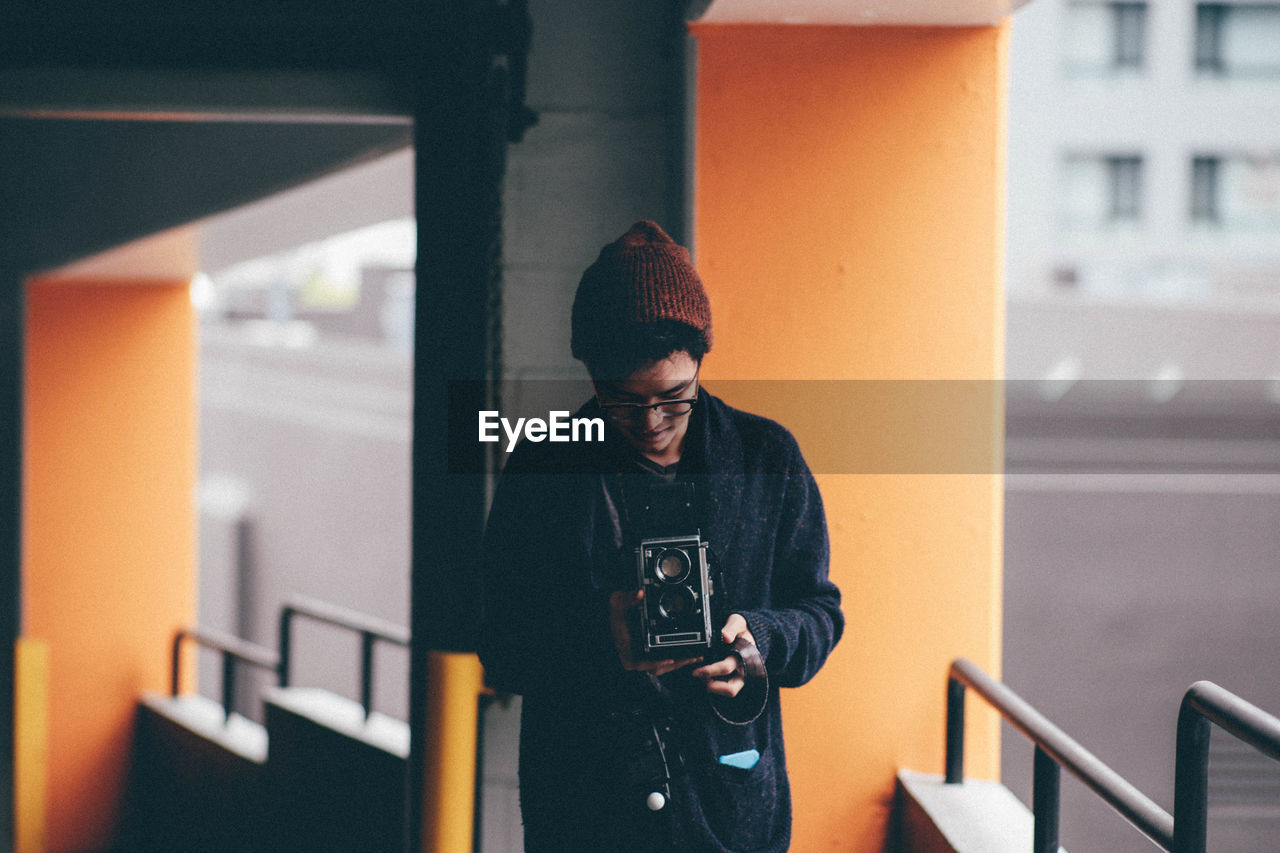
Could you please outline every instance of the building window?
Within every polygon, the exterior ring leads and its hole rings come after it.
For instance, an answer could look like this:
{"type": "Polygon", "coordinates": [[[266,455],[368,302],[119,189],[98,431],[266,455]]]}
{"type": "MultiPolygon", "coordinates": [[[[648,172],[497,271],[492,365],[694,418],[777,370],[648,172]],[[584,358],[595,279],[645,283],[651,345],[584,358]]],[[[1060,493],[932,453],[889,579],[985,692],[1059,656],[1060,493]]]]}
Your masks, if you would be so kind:
{"type": "Polygon", "coordinates": [[[1061,197],[1064,225],[1073,228],[1101,228],[1116,227],[1140,221],[1142,214],[1143,161],[1141,156],[1130,154],[1096,155],[1075,155],[1066,156],[1063,166],[1063,191],[1061,197]]]}
{"type": "Polygon", "coordinates": [[[1213,225],[1227,230],[1245,233],[1268,232],[1280,228],[1280,152],[1224,155],[1203,155],[1193,157],[1190,218],[1194,223],[1213,225]]]}
{"type": "Polygon", "coordinates": [[[1194,50],[1194,61],[1197,72],[1204,75],[1239,77],[1262,76],[1280,76],[1280,3],[1199,3],[1196,8],[1196,26],[1194,50]]]}
{"type": "Polygon", "coordinates": [[[1140,71],[1144,65],[1146,48],[1147,2],[1099,2],[1095,0],[1077,0],[1066,7],[1067,20],[1066,25],[1065,60],[1067,73],[1076,76],[1104,76],[1126,71],[1140,71]]]}
{"type": "Polygon", "coordinates": [[[1110,4],[1114,22],[1113,55],[1116,68],[1142,69],[1145,49],[1146,16],[1147,8],[1145,3],[1126,2],[1110,4]]]}
{"type": "Polygon", "coordinates": [[[1193,158],[1192,168],[1191,215],[1192,222],[1215,224],[1220,222],[1220,214],[1218,205],[1219,187],[1219,179],[1221,159],[1217,157],[1199,156],[1193,158]]]}
{"type": "Polygon", "coordinates": [[[1128,221],[1137,220],[1141,213],[1142,161],[1138,156],[1113,156],[1105,158],[1109,185],[1109,218],[1113,221],[1128,221]]]}

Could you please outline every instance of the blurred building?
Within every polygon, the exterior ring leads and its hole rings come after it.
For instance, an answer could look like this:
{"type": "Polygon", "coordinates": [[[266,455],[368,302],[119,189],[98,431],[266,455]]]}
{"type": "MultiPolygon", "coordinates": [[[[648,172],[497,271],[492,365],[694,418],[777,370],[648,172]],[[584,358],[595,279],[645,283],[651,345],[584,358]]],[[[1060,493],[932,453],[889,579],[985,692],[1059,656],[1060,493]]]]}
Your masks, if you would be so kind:
{"type": "Polygon", "coordinates": [[[1280,5],[1272,3],[1116,2],[1053,0],[1030,5],[1016,21],[1011,49],[1009,238],[1009,290],[1015,298],[1078,294],[1086,297],[1218,305],[1247,302],[1275,305],[1280,297],[1280,5]]]}
{"type": "MultiPolygon", "coordinates": [[[[1272,667],[1280,648],[1275,602],[1280,600],[1280,352],[1280,3],[1039,1],[1019,12],[1011,40],[1007,253],[1008,307],[1007,373],[1010,385],[1007,432],[1005,678],[1112,766],[1167,806],[1172,804],[1172,729],[1179,695],[1194,679],[1210,678],[1268,708],[1280,707],[1280,687],[1272,667]]],[[[1237,753],[1229,740],[1214,738],[1211,848],[1267,850],[1280,820],[1280,775],[1267,760],[1237,753]]],[[[1150,844],[1071,781],[1064,784],[1064,845],[1067,849],[1146,850],[1150,844]]],[[[1032,757],[1024,741],[1013,733],[1004,742],[1006,779],[1029,796],[1032,757]]]]}

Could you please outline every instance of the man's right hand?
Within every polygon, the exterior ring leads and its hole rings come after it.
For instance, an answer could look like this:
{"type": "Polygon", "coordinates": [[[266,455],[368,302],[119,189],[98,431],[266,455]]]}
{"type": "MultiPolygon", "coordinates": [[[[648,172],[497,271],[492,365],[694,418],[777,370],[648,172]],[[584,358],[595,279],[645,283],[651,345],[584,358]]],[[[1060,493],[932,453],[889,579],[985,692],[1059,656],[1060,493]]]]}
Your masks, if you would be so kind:
{"type": "Polygon", "coordinates": [[[678,660],[634,660],[632,652],[633,647],[628,614],[642,601],[644,593],[641,589],[635,591],[620,591],[612,593],[609,600],[610,621],[612,634],[621,664],[625,670],[646,672],[659,676],[700,661],[701,657],[678,660]]]}

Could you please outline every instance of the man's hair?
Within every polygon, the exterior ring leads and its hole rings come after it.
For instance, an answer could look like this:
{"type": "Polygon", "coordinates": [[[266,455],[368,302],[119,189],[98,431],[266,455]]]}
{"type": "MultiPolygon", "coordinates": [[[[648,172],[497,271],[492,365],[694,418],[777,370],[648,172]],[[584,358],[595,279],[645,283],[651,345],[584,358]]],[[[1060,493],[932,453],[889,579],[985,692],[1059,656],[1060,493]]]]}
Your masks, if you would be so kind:
{"type": "Polygon", "coordinates": [[[594,380],[623,380],[645,365],[662,360],[677,352],[684,351],[699,365],[711,346],[706,332],[679,321],[662,320],[650,323],[624,325],[615,329],[612,334],[592,341],[589,347],[583,346],[581,357],[594,380]]]}

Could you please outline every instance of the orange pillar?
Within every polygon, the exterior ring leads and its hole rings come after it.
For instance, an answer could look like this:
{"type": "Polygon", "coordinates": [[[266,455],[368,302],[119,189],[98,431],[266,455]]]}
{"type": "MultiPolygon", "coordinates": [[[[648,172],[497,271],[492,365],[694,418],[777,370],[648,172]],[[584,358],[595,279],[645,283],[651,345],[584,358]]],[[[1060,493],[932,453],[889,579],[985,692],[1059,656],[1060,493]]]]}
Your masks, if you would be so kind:
{"type": "Polygon", "coordinates": [[[168,683],[168,650],[175,628],[192,623],[195,611],[195,548],[196,416],[195,323],[186,281],[64,280],[45,278],[28,284],[23,517],[23,629],[48,654],[45,679],[28,678],[27,690],[39,682],[47,691],[46,843],[48,853],[102,849],[109,843],[123,787],[136,703],[142,690],[165,690],[168,683]]]}
{"type": "MultiPolygon", "coordinates": [[[[1007,28],[831,27],[703,24],[692,27],[698,44],[695,134],[694,246],[715,310],[716,345],[703,370],[711,389],[717,379],[930,380],[995,380],[1003,375],[1002,229],[1007,28]]],[[[832,575],[843,591],[848,631],[823,672],[806,687],[783,694],[795,808],[794,850],[882,850],[897,767],[942,772],[945,673],[951,659],[962,654],[995,673],[1000,663],[1002,490],[997,451],[988,474],[856,473],[817,470],[832,536],[832,575]]],[[[837,458],[816,444],[843,440],[823,427],[830,412],[770,404],[767,398],[750,405],[793,429],[808,457],[837,458]]],[[[993,717],[973,711],[966,770],[991,778],[998,773],[998,725],[993,717]]],[[[999,448],[998,384],[989,384],[993,409],[990,446],[999,448]]],[[[735,385],[724,383],[731,404],[735,385]]]]}

